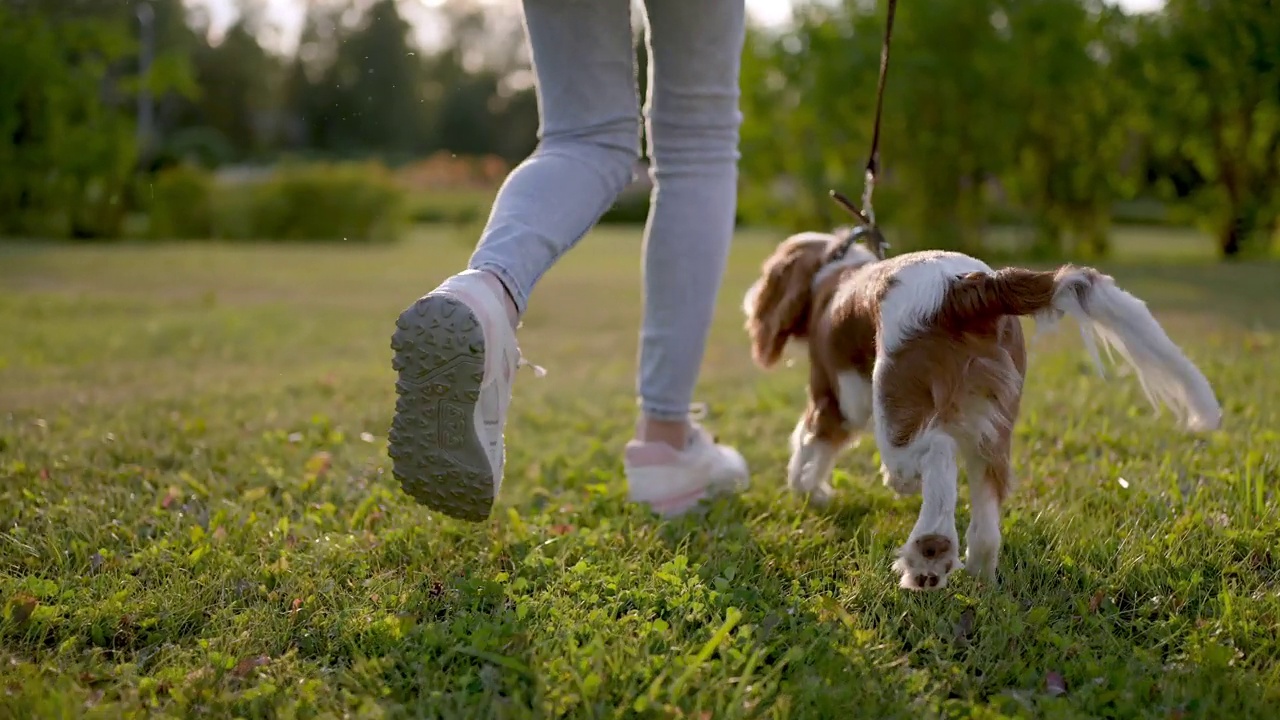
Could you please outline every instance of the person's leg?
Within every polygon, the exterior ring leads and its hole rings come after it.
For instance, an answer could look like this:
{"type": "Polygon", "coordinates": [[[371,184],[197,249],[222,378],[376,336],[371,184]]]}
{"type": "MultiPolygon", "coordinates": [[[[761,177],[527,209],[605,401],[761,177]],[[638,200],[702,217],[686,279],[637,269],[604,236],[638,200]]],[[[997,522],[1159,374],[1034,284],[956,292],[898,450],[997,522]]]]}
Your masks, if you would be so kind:
{"type": "Polygon", "coordinates": [[[640,151],[639,106],[628,0],[523,0],[525,27],[530,41],[540,119],[539,144],[534,154],[509,175],[498,194],[469,268],[495,274],[513,298],[516,311],[523,315],[533,286],[550,267],[594,226],[631,180],[640,151]]]}
{"type": "MultiPolygon", "coordinates": [[[[644,447],[660,443],[681,450],[703,432],[689,421],[689,408],[699,372],[734,229],[738,172],[739,106],[739,71],[745,31],[744,0],[646,0],[650,59],[649,92],[645,107],[654,189],[644,248],[644,318],[641,336],[638,386],[642,415],[635,440],[629,446],[632,496],[649,497],[652,493],[638,486],[646,484],[669,485],[672,492],[698,482],[692,476],[682,481],[659,482],[654,472],[639,472],[641,455],[664,456],[660,448],[644,447]]],[[[746,483],[745,461],[731,449],[705,442],[719,457],[711,461],[719,470],[700,480],[714,484],[727,478],[734,488],[746,483]]]]}
{"type": "Polygon", "coordinates": [[[540,116],[539,145],[534,154],[510,174],[498,194],[485,229],[467,270],[451,277],[403,312],[392,339],[398,398],[388,442],[395,476],[409,495],[432,508],[458,518],[478,521],[487,518],[502,483],[505,457],[503,437],[513,378],[520,358],[514,330],[535,284],[598,220],[630,180],[639,149],[639,114],[628,0],[524,0],[525,26],[531,48],[540,116]]]}
{"type": "Polygon", "coordinates": [[[648,432],[664,431],[663,423],[684,423],[699,372],[734,229],[737,198],[739,125],[739,69],[745,29],[744,0],[647,0],[650,54],[650,91],[645,110],[654,185],[653,202],[644,241],[644,320],[642,328],[638,388],[648,432]]]}

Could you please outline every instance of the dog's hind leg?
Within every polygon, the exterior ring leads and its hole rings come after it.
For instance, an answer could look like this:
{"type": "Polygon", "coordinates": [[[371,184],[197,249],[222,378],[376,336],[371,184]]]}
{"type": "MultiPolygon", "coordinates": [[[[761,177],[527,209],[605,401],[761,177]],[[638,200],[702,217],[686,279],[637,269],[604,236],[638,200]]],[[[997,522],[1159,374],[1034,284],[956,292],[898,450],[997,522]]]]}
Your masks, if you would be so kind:
{"type": "Polygon", "coordinates": [[[965,537],[966,546],[965,565],[967,571],[985,581],[994,582],[1002,540],[1001,529],[1002,504],[1010,485],[1011,475],[1010,456],[1007,444],[993,451],[965,452],[966,466],[970,488],[971,519],[965,537]]]}

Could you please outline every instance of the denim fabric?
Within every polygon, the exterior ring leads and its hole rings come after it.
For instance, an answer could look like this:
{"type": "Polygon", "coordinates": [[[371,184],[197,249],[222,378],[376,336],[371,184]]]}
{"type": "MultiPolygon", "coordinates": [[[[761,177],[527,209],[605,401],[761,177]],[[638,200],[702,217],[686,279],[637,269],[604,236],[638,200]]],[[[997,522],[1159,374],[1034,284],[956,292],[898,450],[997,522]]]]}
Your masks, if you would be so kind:
{"type": "Polygon", "coordinates": [[[744,0],[644,0],[650,90],[642,111],[637,89],[628,0],[523,0],[524,22],[531,49],[540,117],[538,148],[504,181],[469,267],[493,272],[504,283],[521,315],[539,278],[595,225],[630,181],[640,150],[640,121],[645,121],[654,190],[644,238],[643,265],[644,307],[637,388],[643,412],[656,420],[680,420],[688,415],[734,230],[739,152],[739,70],[745,30],[744,0]]]}

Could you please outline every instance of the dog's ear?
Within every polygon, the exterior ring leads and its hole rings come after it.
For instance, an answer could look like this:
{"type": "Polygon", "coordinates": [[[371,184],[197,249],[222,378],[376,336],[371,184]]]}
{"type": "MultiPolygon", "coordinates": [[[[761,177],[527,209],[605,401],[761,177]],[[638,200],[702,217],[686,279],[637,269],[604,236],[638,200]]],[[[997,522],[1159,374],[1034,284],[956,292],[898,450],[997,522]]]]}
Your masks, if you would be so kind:
{"type": "Polygon", "coordinates": [[[812,252],[804,252],[801,248],[792,247],[778,251],[765,263],[761,278],[754,283],[744,297],[743,308],[747,315],[747,329],[752,342],[752,355],[756,363],[766,369],[775,365],[791,336],[803,336],[807,334],[808,315],[812,298],[811,281],[821,262],[821,254],[812,252]]]}

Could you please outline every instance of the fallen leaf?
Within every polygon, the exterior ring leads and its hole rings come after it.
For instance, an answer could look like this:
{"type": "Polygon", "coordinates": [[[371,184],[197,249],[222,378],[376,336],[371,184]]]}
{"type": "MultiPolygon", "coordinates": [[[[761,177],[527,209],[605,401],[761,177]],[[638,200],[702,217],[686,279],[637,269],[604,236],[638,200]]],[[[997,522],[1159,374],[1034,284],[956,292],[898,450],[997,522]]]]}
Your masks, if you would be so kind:
{"type": "Polygon", "coordinates": [[[10,613],[11,617],[14,622],[20,624],[26,621],[32,614],[38,605],[38,600],[33,596],[26,594],[18,594],[11,600],[10,613]]]}
{"type": "Polygon", "coordinates": [[[266,665],[270,662],[270,658],[264,654],[256,657],[244,658],[235,666],[232,672],[236,677],[244,677],[251,673],[256,668],[266,665]]]}
{"type": "Polygon", "coordinates": [[[1052,696],[1059,696],[1065,694],[1067,691],[1065,680],[1061,674],[1055,671],[1050,671],[1046,674],[1045,683],[1047,693],[1052,696]]]}
{"type": "Polygon", "coordinates": [[[971,606],[964,610],[954,628],[954,636],[956,641],[962,644],[967,644],[975,622],[975,612],[971,606]]]}
{"type": "Polygon", "coordinates": [[[175,486],[170,486],[170,487],[161,502],[161,506],[163,509],[167,509],[181,497],[181,491],[175,486]]]}
{"type": "Polygon", "coordinates": [[[310,458],[306,465],[306,471],[307,475],[322,479],[332,466],[332,458],[330,453],[326,451],[319,451],[310,458]]]}

